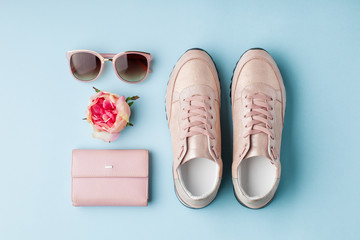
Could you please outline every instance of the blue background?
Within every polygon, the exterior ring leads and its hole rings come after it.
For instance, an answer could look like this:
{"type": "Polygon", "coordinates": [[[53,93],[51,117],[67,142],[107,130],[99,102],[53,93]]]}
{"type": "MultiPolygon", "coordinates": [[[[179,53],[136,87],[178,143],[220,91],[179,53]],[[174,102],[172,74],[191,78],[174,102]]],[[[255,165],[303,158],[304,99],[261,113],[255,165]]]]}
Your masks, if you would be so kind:
{"type": "Polygon", "coordinates": [[[360,213],[359,101],[360,75],[360,1],[188,1],[114,1],[2,1],[0,9],[1,152],[0,169],[0,239],[269,239],[359,239],[360,213]],[[164,110],[165,91],[169,75],[178,58],[191,47],[201,47],[210,53],[218,67],[222,90],[222,133],[224,169],[223,181],[217,197],[212,204],[201,210],[189,209],[180,204],[173,191],[171,142],[164,110]],[[230,169],[232,158],[232,130],[229,86],[234,66],[242,53],[252,47],[262,47],[269,51],[278,64],[283,76],[287,92],[287,103],[282,150],[282,177],[276,197],[270,205],[260,210],[247,209],[238,203],[233,195],[230,169]],[[71,151],[75,148],[104,149],[128,149],[145,148],[151,151],[151,200],[146,208],[106,207],[80,208],[72,207],[70,197],[70,175],[71,151]],[[134,86],[118,80],[109,62],[100,79],[92,83],[78,82],[70,75],[65,53],[75,49],[90,49],[99,52],[120,52],[128,50],[149,51],[153,56],[153,73],[142,83],[134,86]],[[135,127],[125,129],[118,140],[110,144],[91,138],[91,127],[83,120],[88,99],[93,93],[92,86],[127,96],[138,95],[142,98],[134,103],[131,119],[135,127]]]}

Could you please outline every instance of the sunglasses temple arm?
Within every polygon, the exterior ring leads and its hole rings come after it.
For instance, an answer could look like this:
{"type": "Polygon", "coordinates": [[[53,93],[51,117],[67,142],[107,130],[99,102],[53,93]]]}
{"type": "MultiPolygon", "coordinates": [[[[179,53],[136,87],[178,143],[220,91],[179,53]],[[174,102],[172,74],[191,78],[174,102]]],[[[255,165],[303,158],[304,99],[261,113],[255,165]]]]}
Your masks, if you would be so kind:
{"type": "Polygon", "coordinates": [[[152,73],[152,68],[151,70],[152,65],[153,65],[151,60],[150,59],[149,66],[149,73],[152,73]]]}

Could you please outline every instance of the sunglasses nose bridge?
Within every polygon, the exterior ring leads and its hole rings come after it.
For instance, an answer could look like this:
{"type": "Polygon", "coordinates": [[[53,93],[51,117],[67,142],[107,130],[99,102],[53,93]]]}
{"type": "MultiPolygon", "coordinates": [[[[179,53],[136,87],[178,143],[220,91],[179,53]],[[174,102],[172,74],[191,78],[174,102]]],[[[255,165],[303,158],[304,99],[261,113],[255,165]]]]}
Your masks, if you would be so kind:
{"type": "Polygon", "coordinates": [[[107,61],[111,61],[112,63],[113,59],[111,58],[104,58],[105,63],[107,61]]]}

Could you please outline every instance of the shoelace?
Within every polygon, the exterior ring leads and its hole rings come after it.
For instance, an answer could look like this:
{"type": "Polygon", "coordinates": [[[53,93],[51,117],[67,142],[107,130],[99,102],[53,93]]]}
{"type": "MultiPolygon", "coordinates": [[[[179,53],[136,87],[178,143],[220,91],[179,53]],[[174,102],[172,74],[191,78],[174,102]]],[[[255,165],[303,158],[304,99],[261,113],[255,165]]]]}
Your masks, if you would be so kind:
{"type": "MultiPolygon", "coordinates": [[[[183,113],[182,114],[182,121],[189,120],[183,127],[181,136],[181,140],[184,140],[185,138],[201,134],[207,136],[211,139],[215,138],[211,132],[207,129],[212,129],[212,123],[208,120],[209,118],[213,119],[213,116],[207,111],[212,109],[208,101],[211,99],[207,96],[199,95],[195,95],[182,100],[189,103],[189,104],[182,108],[183,113]]],[[[218,154],[215,148],[211,146],[212,150],[213,150],[216,157],[218,157],[218,154]]],[[[178,157],[180,157],[184,148],[183,145],[178,157]]]]}
{"type": "MultiPolygon", "coordinates": [[[[252,120],[245,125],[245,128],[248,128],[243,137],[245,138],[251,135],[260,133],[264,133],[270,136],[271,139],[274,139],[274,135],[272,131],[272,123],[268,120],[273,120],[272,114],[269,112],[274,109],[271,106],[267,101],[273,101],[273,99],[267,95],[262,93],[256,93],[246,96],[245,98],[250,100],[250,104],[245,105],[245,109],[246,108],[251,110],[243,116],[246,118],[251,117],[252,120]]],[[[275,159],[277,159],[277,154],[272,146],[270,149],[275,159]]]]}

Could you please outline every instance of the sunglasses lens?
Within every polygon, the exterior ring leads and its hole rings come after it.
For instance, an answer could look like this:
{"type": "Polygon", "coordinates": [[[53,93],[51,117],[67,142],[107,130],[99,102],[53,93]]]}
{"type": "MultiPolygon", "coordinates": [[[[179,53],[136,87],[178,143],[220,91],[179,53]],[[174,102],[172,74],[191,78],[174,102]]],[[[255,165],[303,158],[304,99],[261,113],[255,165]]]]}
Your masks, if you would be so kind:
{"type": "Polygon", "coordinates": [[[142,55],[134,53],[130,53],[121,56],[116,59],[115,66],[117,72],[120,77],[126,81],[131,82],[138,82],[144,79],[148,71],[148,62],[146,57],[142,55]]]}
{"type": "Polygon", "coordinates": [[[90,53],[80,52],[72,55],[70,59],[70,63],[71,71],[76,78],[82,81],[90,81],[96,78],[98,75],[100,71],[101,67],[101,60],[95,55],[90,53]]]}

